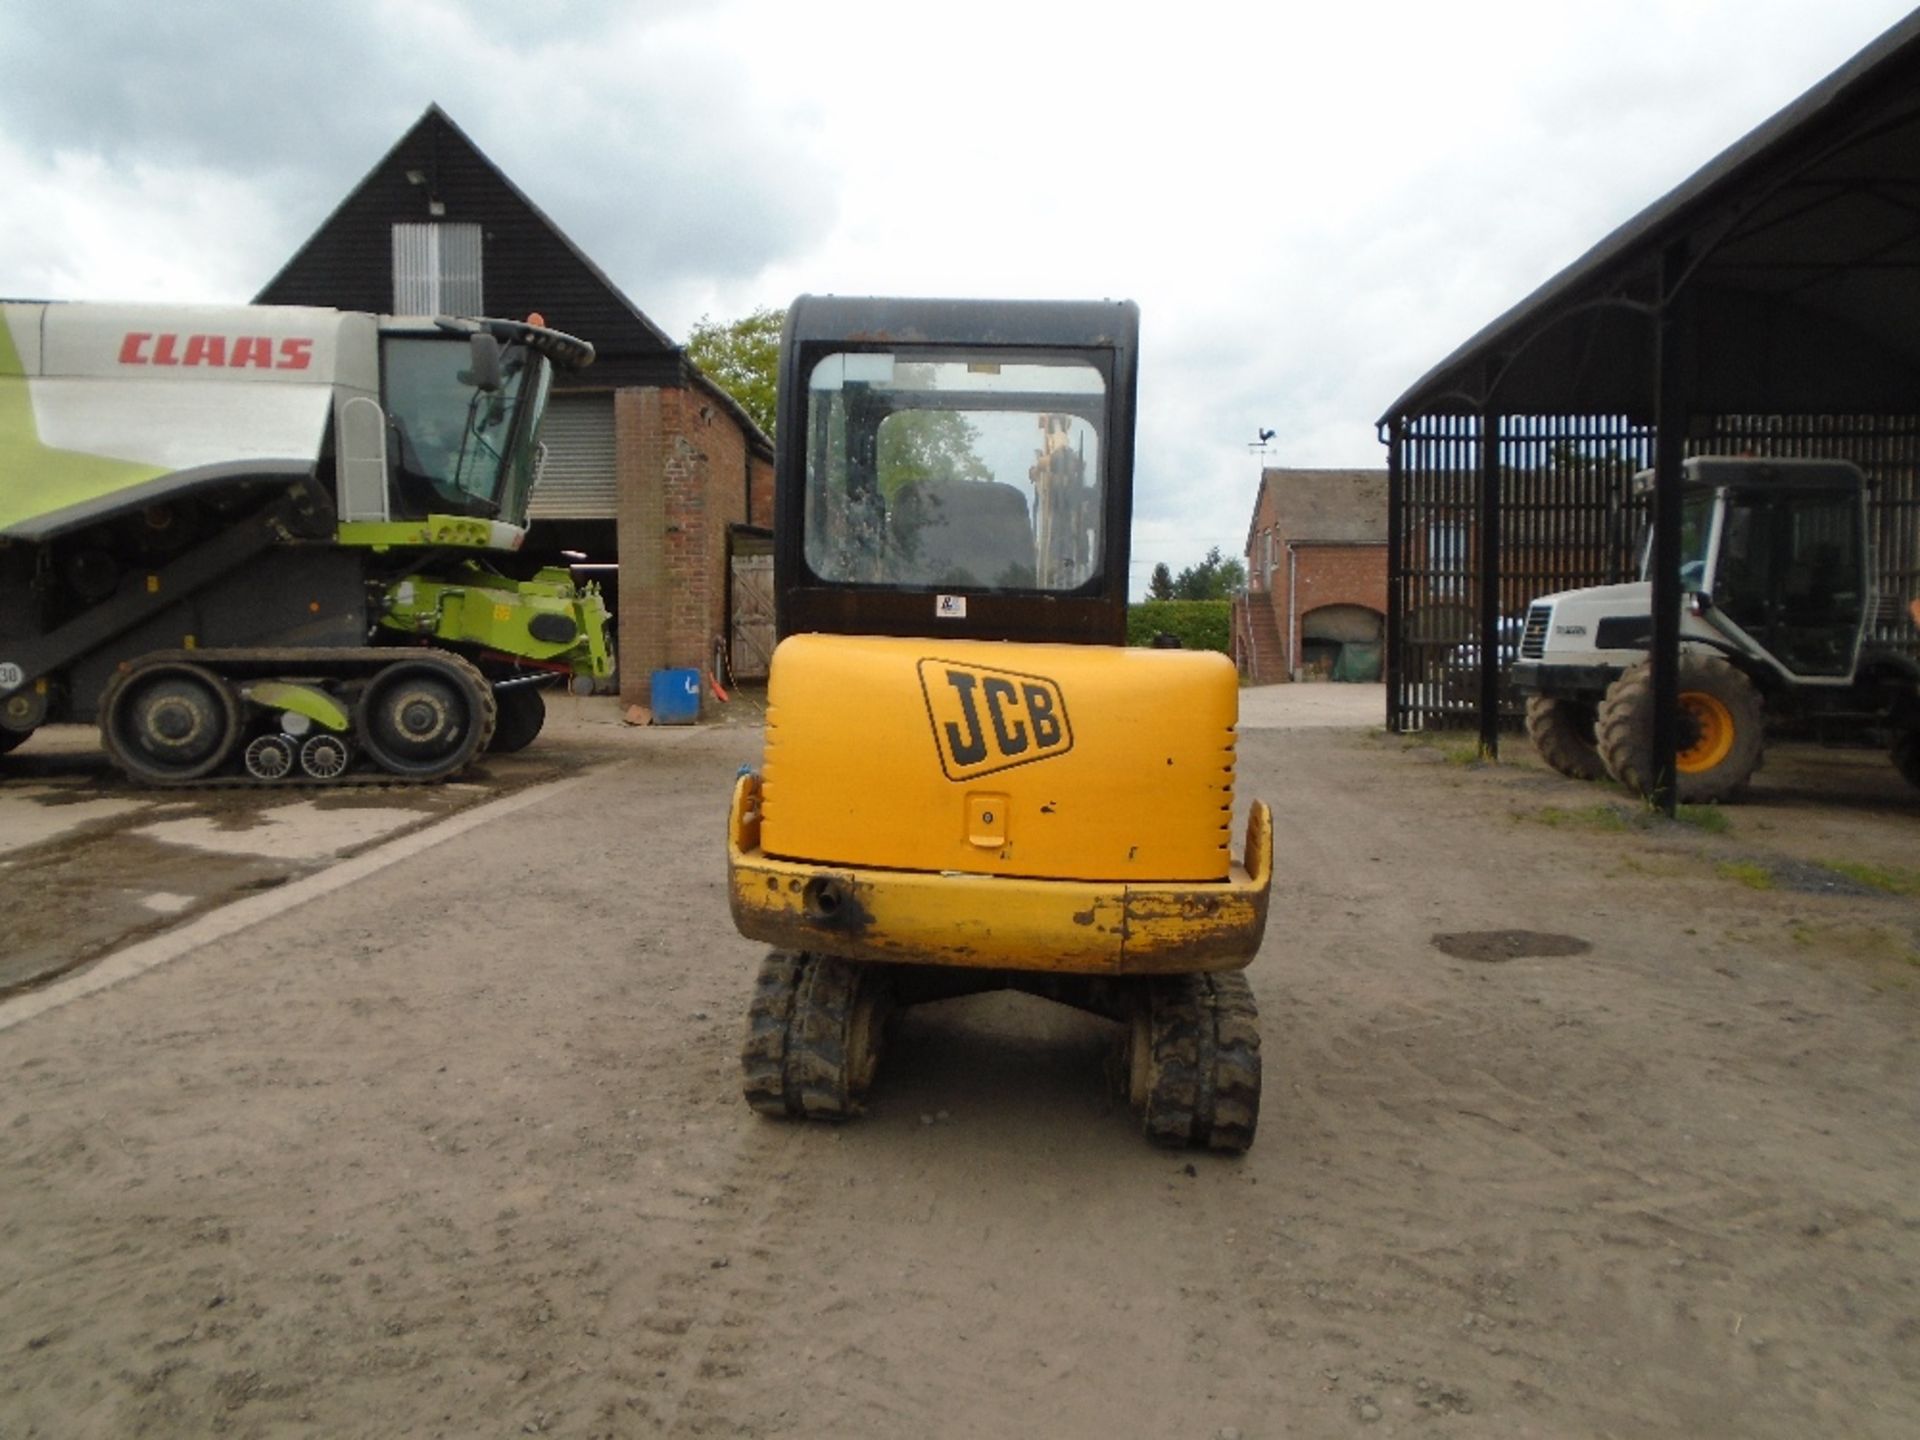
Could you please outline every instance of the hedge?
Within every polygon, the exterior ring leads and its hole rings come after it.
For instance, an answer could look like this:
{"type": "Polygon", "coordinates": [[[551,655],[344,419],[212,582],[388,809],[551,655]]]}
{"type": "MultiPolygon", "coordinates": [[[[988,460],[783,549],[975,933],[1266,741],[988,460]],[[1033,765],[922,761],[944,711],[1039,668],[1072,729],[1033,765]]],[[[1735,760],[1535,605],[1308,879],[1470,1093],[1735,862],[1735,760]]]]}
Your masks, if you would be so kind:
{"type": "Polygon", "coordinates": [[[1178,637],[1183,648],[1211,650],[1231,654],[1231,601],[1174,601],[1143,601],[1128,606],[1127,641],[1131,646],[1149,646],[1156,634],[1164,632],[1178,637]]]}

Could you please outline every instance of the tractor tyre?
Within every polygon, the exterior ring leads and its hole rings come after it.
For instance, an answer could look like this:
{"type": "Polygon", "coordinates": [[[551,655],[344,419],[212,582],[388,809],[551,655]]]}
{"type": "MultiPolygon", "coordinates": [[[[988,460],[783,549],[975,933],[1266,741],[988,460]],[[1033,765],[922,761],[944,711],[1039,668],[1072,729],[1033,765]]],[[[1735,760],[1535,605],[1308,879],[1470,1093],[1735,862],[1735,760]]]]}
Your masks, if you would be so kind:
{"type": "Polygon", "coordinates": [[[8,753],[26,741],[34,733],[31,729],[23,731],[0,728],[0,756],[8,753]]]}
{"type": "Polygon", "coordinates": [[[1892,760],[1899,774],[1912,786],[1920,789],[1920,725],[1896,731],[1890,750],[1892,760]]]}
{"type": "Polygon", "coordinates": [[[1132,1060],[1132,1089],[1149,1140],[1165,1146],[1208,1148],[1237,1155],[1251,1147],[1258,1121],[1262,1073],[1257,1010],[1249,984],[1240,971],[1150,980],[1136,1018],[1132,1060]]]}
{"type": "Polygon", "coordinates": [[[1591,781],[1603,778],[1607,771],[1598,751],[1596,738],[1597,708],[1593,701],[1535,695],[1528,698],[1526,709],[1526,731],[1536,751],[1552,770],[1575,780],[1591,781]]]}
{"type": "Polygon", "coordinates": [[[543,692],[532,686],[520,685],[494,692],[497,711],[495,726],[488,748],[490,754],[512,754],[526,748],[541,732],[547,714],[543,692]]]}
{"type": "MultiPolygon", "coordinates": [[[[1732,800],[1746,786],[1761,763],[1764,738],[1763,700],[1745,674],[1718,656],[1682,654],[1679,664],[1679,727],[1676,758],[1676,792],[1678,803],[1697,804],[1732,800]]],[[[1652,755],[1653,735],[1652,665],[1650,661],[1632,667],[1613,682],[1599,708],[1596,732],[1598,753],[1612,778],[1642,795],[1653,793],[1652,755]]]]}
{"type": "Polygon", "coordinates": [[[743,1092],[751,1109],[773,1117],[844,1120],[857,1113],[877,1071],[887,1015],[886,987],[874,968],[823,956],[773,951],[763,961],[750,1005],[746,1038],[742,1052],[743,1092]]]}

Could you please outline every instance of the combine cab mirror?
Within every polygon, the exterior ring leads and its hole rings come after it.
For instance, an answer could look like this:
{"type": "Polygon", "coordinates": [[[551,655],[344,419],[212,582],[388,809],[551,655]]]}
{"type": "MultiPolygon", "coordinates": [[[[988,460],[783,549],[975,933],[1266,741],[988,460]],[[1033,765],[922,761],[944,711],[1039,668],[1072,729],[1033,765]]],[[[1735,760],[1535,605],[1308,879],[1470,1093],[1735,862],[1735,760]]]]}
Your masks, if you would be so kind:
{"type": "Polygon", "coordinates": [[[458,377],[460,381],[486,393],[497,393],[504,384],[500,344],[491,334],[480,332],[470,335],[470,368],[458,377]]]}

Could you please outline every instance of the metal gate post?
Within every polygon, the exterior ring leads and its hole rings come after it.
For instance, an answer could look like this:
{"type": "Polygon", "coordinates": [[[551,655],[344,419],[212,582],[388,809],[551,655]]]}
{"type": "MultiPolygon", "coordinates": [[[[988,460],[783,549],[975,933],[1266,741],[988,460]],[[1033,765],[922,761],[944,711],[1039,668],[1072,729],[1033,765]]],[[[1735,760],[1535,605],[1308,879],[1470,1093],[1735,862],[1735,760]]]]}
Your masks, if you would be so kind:
{"type": "Polygon", "coordinates": [[[1651,583],[1652,632],[1651,643],[1653,715],[1650,801],[1670,819],[1677,813],[1676,757],[1678,745],[1678,674],[1681,592],[1681,475],[1688,406],[1688,377],[1684,370],[1686,336],[1680,302],[1686,259],[1684,247],[1676,244],[1662,255],[1660,278],[1661,296],[1656,325],[1656,357],[1654,538],[1651,583]]]}
{"type": "Polygon", "coordinates": [[[1499,740],[1499,601],[1502,558],[1501,541],[1500,415],[1489,413],[1481,417],[1481,488],[1479,512],[1480,541],[1478,614],[1479,630],[1479,657],[1480,752],[1487,759],[1497,759],[1499,740]]]}
{"type": "Polygon", "coordinates": [[[1406,607],[1403,595],[1407,567],[1403,552],[1406,527],[1402,511],[1405,502],[1403,467],[1404,419],[1397,417],[1391,422],[1388,437],[1388,558],[1386,640],[1386,728],[1391,734],[1404,731],[1406,711],[1402,634],[1406,607]]]}

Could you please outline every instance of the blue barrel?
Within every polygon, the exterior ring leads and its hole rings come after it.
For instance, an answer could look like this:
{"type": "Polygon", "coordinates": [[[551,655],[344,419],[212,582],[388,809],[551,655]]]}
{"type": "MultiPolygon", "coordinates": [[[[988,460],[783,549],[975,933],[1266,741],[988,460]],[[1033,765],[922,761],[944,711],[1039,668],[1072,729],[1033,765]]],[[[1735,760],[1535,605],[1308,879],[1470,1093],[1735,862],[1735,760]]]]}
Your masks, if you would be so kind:
{"type": "Polygon", "coordinates": [[[661,725],[690,725],[697,722],[700,708],[700,673],[697,668],[654,670],[651,674],[651,706],[654,723],[661,725]]]}

